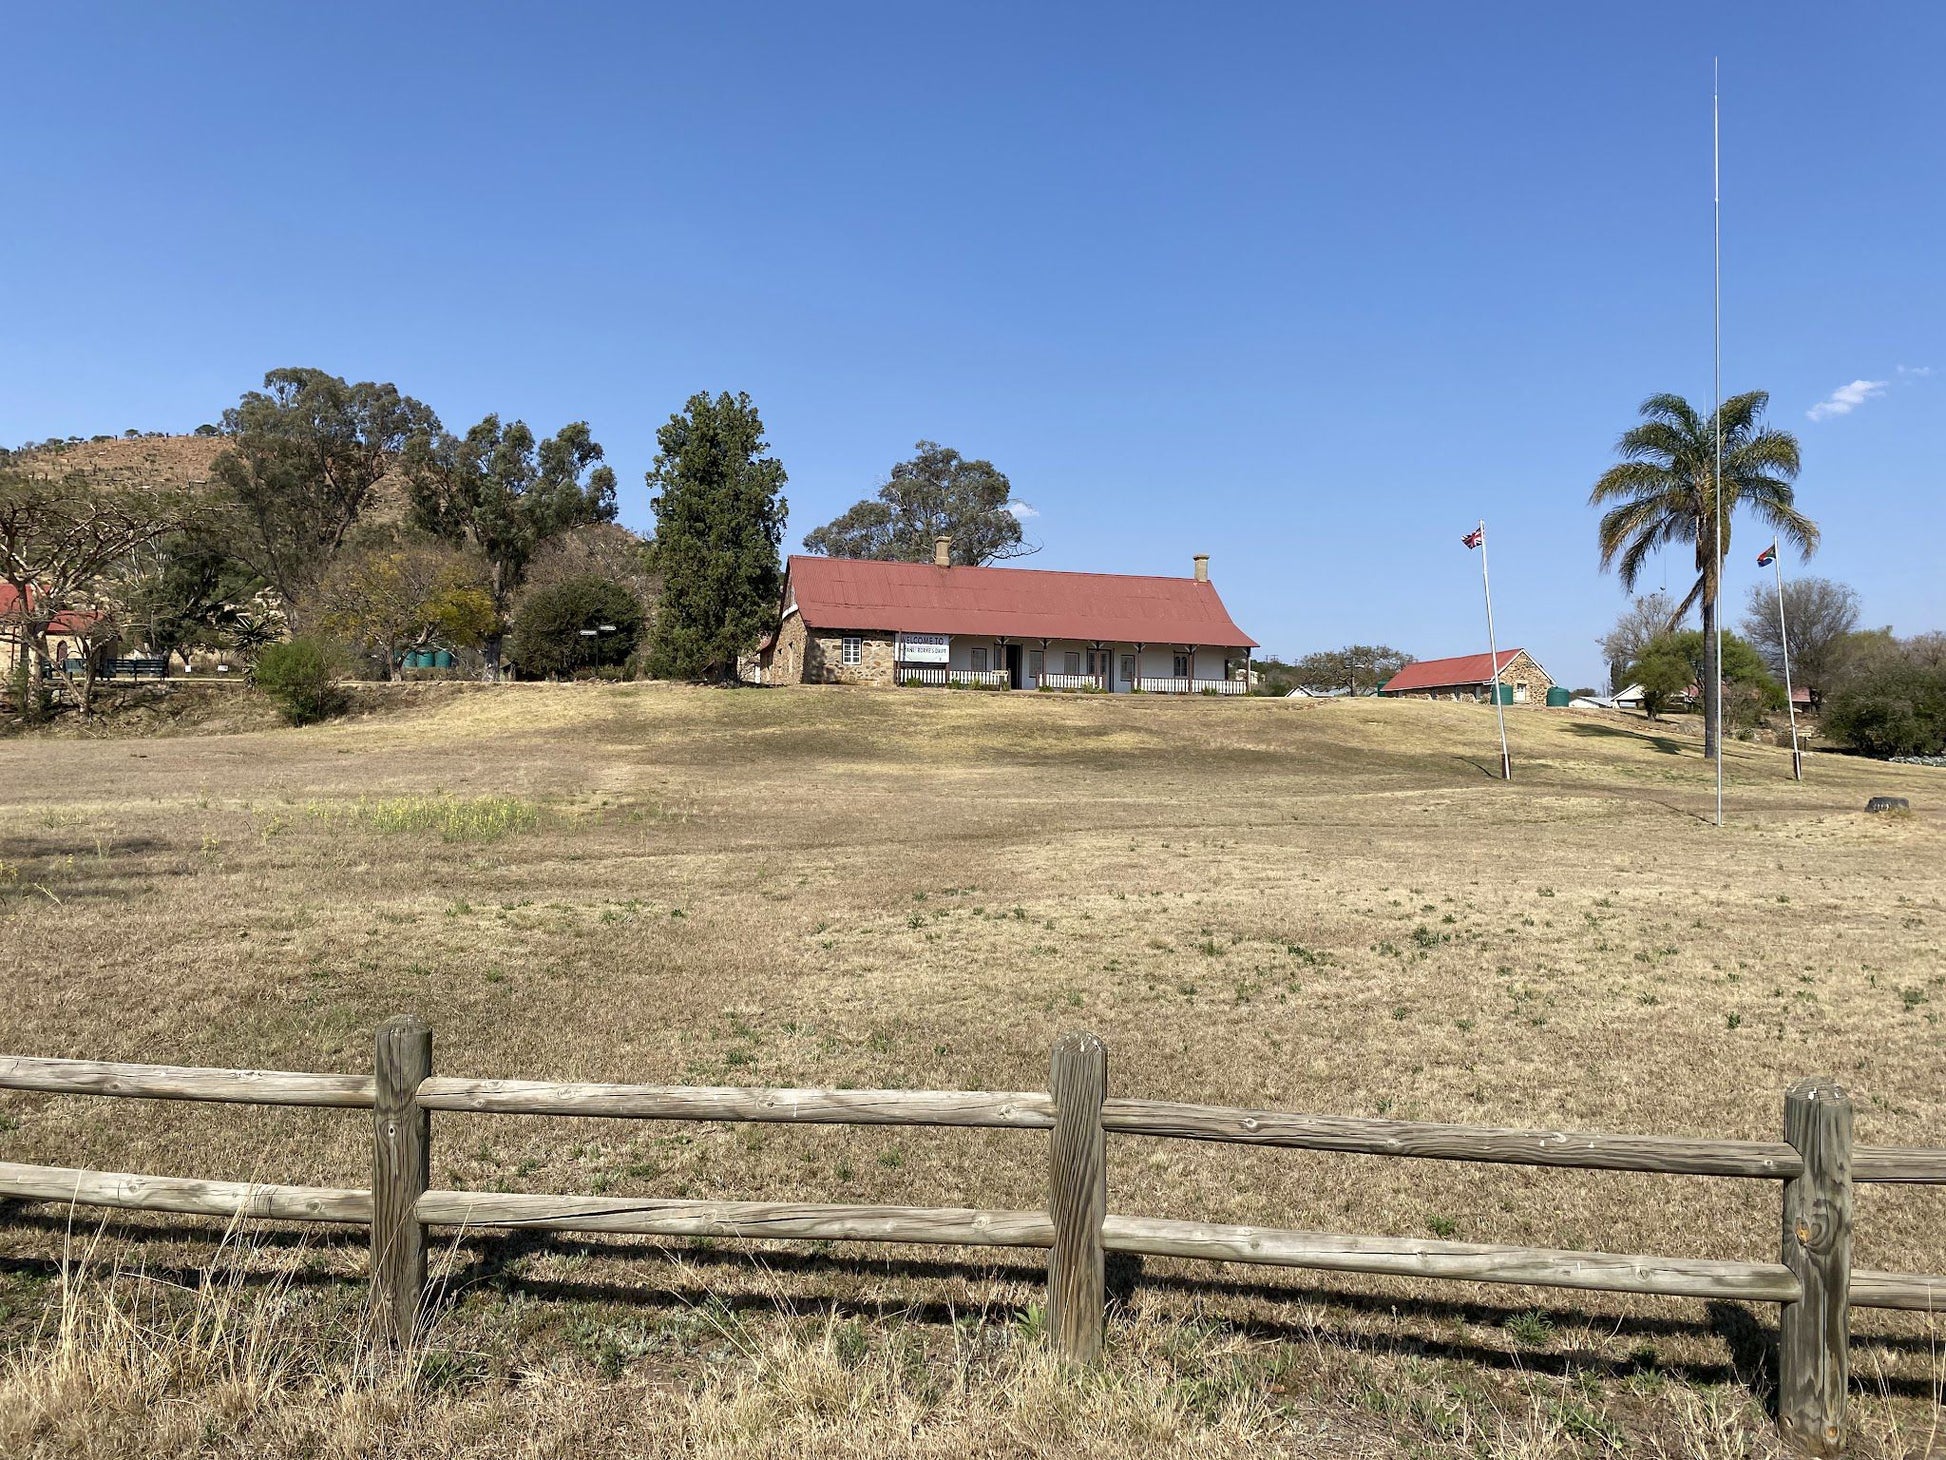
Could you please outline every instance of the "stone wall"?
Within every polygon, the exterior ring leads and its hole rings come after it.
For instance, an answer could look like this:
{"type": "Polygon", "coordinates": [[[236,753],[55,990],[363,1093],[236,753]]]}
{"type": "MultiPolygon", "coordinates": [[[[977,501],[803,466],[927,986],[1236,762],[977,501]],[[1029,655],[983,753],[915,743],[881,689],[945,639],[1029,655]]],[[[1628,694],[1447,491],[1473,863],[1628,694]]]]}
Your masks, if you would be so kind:
{"type": "Polygon", "coordinates": [[[1510,662],[1501,668],[1501,683],[1515,687],[1516,702],[1545,707],[1547,690],[1554,685],[1554,680],[1523,650],[1510,662]],[[1527,688],[1524,701],[1519,698],[1520,688],[1523,684],[1527,688]]]}
{"type": "MultiPolygon", "coordinates": [[[[805,632],[801,674],[789,682],[894,685],[895,637],[890,631],[845,631],[809,630],[805,632]],[[857,665],[845,665],[842,661],[842,640],[847,637],[855,637],[861,640],[861,659],[857,665]]],[[[793,615],[792,623],[801,623],[801,615],[793,615]]]]}
{"type": "Polygon", "coordinates": [[[771,648],[758,657],[755,667],[759,672],[755,674],[740,666],[747,677],[758,678],[767,685],[802,683],[806,634],[801,614],[792,614],[783,621],[771,648]]]}

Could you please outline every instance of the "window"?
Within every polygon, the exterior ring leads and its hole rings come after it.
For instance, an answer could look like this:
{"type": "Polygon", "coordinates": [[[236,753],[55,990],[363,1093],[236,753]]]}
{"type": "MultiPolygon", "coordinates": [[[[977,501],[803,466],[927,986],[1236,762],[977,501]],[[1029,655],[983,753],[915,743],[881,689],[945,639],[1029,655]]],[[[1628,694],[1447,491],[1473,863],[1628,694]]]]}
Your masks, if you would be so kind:
{"type": "Polygon", "coordinates": [[[854,667],[862,662],[862,638],[858,636],[844,636],[841,642],[841,664],[854,667]]]}
{"type": "Polygon", "coordinates": [[[1136,676],[1136,657],[1131,654],[1123,654],[1121,658],[1121,679],[1126,682],[1133,682],[1136,676]]]}
{"type": "Polygon", "coordinates": [[[1031,650],[1028,657],[1029,663],[1029,676],[1037,680],[1044,674],[1045,655],[1042,650],[1031,650]]]}
{"type": "Polygon", "coordinates": [[[1190,674],[1190,656],[1185,653],[1176,653],[1173,657],[1173,676],[1177,678],[1188,678],[1190,674]]]}
{"type": "Polygon", "coordinates": [[[1078,676],[1081,672],[1081,655],[1079,651],[1067,651],[1064,655],[1065,673],[1078,676]]]}
{"type": "Polygon", "coordinates": [[[983,647],[976,647],[971,650],[971,667],[975,672],[984,672],[988,666],[988,650],[983,647]]]}

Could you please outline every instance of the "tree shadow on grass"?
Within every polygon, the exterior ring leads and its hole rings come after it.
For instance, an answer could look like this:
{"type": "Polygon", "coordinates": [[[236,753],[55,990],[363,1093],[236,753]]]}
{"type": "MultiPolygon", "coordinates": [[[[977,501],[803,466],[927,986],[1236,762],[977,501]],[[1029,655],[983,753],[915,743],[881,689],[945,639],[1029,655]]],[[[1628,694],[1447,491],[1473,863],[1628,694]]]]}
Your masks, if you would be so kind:
{"type": "Polygon", "coordinates": [[[1645,743],[1661,753],[1681,756],[1689,747],[1674,738],[1588,721],[1572,721],[1566,726],[1571,734],[1589,738],[1623,739],[1645,743]]]}

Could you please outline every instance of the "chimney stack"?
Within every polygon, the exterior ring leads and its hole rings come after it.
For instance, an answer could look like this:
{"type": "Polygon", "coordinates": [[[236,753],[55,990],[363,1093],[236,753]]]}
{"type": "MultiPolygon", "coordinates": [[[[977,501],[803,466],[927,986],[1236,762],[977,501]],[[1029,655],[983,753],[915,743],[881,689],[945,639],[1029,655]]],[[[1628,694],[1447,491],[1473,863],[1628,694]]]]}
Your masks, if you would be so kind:
{"type": "Polygon", "coordinates": [[[942,568],[950,566],[952,540],[950,536],[941,535],[935,538],[934,549],[934,565],[942,568]]]}
{"type": "Polygon", "coordinates": [[[1208,568],[1209,555],[1205,553],[1193,555],[1194,573],[1194,579],[1198,582],[1209,582],[1208,568]]]}

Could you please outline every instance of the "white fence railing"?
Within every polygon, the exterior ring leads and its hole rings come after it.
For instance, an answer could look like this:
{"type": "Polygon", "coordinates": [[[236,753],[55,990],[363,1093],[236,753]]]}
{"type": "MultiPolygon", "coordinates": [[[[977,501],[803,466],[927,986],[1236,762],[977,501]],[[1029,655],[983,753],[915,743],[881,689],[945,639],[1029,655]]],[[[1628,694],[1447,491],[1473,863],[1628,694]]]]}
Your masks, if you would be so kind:
{"type": "Polygon", "coordinates": [[[1099,674],[1075,674],[1047,672],[1039,676],[1038,684],[1041,688],[1053,690],[1103,690],[1107,688],[1105,677],[1099,674]]]}
{"type": "Polygon", "coordinates": [[[1194,679],[1186,677],[1138,677],[1135,683],[1138,690],[1145,693],[1176,694],[1192,694],[1203,693],[1225,695],[1242,695],[1247,693],[1247,685],[1243,680],[1220,679],[1194,679]]]}
{"type": "Polygon", "coordinates": [[[938,666],[898,665],[896,677],[899,684],[908,685],[946,686],[950,685],[1004,688],[1011,686],[1010,675],[1006,669],[974,670],[950,669],[938,666]]]}

